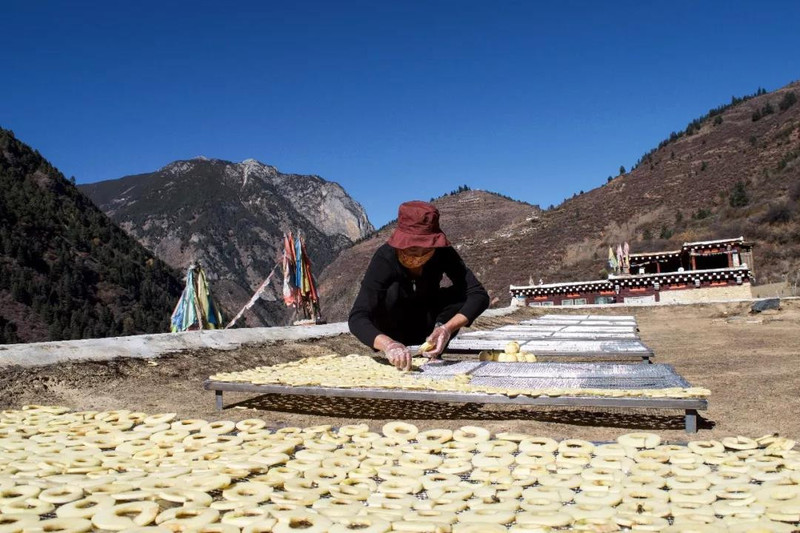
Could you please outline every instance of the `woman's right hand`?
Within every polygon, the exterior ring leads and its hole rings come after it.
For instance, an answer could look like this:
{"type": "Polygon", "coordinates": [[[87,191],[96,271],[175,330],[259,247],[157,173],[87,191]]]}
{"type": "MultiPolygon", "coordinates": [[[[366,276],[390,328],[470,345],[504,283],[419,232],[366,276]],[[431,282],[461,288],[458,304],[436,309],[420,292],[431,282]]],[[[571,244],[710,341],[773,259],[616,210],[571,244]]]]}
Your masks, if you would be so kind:
{"type": "Polygon", "coordinates": [[[399,370],[411,370],[411,353],[407,347],[401,343],[396,341],[390,341],[384,348],[384,352],[388,360],[399,370]]]}

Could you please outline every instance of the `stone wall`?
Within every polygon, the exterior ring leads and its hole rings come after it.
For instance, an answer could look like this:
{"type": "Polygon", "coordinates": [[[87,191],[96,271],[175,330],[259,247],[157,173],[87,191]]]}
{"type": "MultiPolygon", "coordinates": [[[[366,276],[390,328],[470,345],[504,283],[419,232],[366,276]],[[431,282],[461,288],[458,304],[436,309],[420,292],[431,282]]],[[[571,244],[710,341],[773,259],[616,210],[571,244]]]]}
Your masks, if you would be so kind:
{"type": "Polygon", "coordinates": [[[748,299],[752,298],[751,287],[749,283],[744,283],[741,285],[731,285],[720,287],[689,288],[680,290],[660,291],[660,303],[700,303],[710,301],[744,299],[748,299]]]}

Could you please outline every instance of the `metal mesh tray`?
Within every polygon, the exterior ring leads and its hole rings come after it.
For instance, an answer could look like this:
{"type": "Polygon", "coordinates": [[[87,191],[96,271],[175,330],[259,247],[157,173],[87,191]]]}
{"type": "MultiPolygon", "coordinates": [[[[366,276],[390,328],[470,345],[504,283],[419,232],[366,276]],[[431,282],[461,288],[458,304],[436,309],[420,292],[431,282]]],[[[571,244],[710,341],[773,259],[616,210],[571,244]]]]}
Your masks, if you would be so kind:
{"type": "Polygon", "coordinates": [[[591,332],[614,333],[624,333],[635,332],[636,328],[633,326],[599,326],[591,325],[587,326],[583,325],[574,325],[570,326],[566,326],[559,331],[566,332],[591,332]]]}
{"type": "Polygon", "coordinates": [[[531,331],[487,330],[485,331],[473,331],[459,335],[459,339],[490,339],[503,340],[540,339],[548,338],[552,337],[555,331],[531,331]]]}
{"type": "Polygon", "coordinates": [[[587,320],[601,320],[622,321],[626,321],[635,322],[635,316],[631,315],[587,315],[587,320]]]}
{"type": "Polygon", "coordinates": [[[610,354],[627,353],[651,353],[651,350],[638,340],[621,339],[599,340],[567,339],[556,339],[548,340],[532,340],[527,342],[521,346],[521,350],[532,352],[535,354],[544,353],[606,353],[610,354]]]}
{"type": "MultiPolygon", "coordinates": [[[[570,339],[547,339],[529,340],[521,346],[521,351],[528,351],[537,354],[562,354],[577,355],[604,354],[608,355],[631,354],[636,355],[653,353],[653,352],[638,340],[634,339],[604,339],[600,340],[588,339],[570,339]]],[[[510,339],[476,339],[472,338],[464,339],[457,338],[450,342],[447,350],[454,351],[477,352],[486,350],[503,351],[510,339]]]]}
{"type": "Polygon", "coordinates": [[[554,339],[585,339],[589,340],[638,339],[637,333],[631,332],[619,333],[615,332],[577,331],[579,332],[565,331],[555,331],[551,332],[541,331],[509,330],[497,329],[499,330],[488,330],[467,332],[459,336],[460,339],[473,339],[504,340],[508,341],[515,340],[554,339]]]}
{"type": "Polygon", "coordinates": [[[536,324],[538,325],[509,325],[500,327],[491,331],[515,331],[538,332],[553,332],[560,331],[565,326],[560,324],[554,325],[548,324],[542,325],[536,324]]]}
{"type": "Polygon", "coordinates": [[[625,339],[637,339],[638,335],[634,332],[624,333],[587,332],[568,332],[560,331],[552,334],[550,338],[559,339],[584,339],[595,340],[618,339],[622,340],[625,339]]]}
{"type": "Polygon", "coordinates": [[[426,378],[433,377],[451,377],[456,375],[469,374],[486,362],[479,361],[444,361],[439,363],[423,365],[420,373],[414,374],[415,377],[422,377],[426,378]]]}
{"type": "Polygon", "coordinates": [[[631,315],[593,315],[589,314],[583,315],[561,314],[547,314],[538,318],[541,320],[612,320],[635,321],[635,316],[631,315]]]}
{"type": "Polygon", "coordinates": [[[639,389],[683,387],[690,387],[689,383],[677,373],[671,365],[661,364],[648,365],[605,363],[601,365],[589,363],[502,363],[487,362],[472,370],[472,384],[512,388],[546,389],[551,388],[594,388],[617,389],[639,389]]]}
{"type": "Polygon", "coordinates": [[[590,315],[586,314],[582,315],[562,314],[548,314],[540,317],[539,316],[539,320],[584,320],[588,319],[590,315]]]}
{"type": "Polygon", "coordinates": [[[592,363],[510,363],[466,361],[434,365],[425,365],[417,376],[425,378],[444,378],[462,374],[470,374],[472,384],[512,388],[538,389],[557,388],[647,389],[654,388],[690,387],[689,383],[677,373],[671,365],[663,364],[641,365],[606,363],[599,365],[592,363]]]}
{"type": "Polygon", "coordinates": [[[660,377],[672,375],[677,375],[671,365],[665,364],[654,364],[648,365],[616,363],[605,363],[601,364],[593,363],[520,363],[482,362],[479,368],[472,372],[473,376],[503,376],[552,378],[561,377],[599,377],[606,378],[611,377],[623,379],[639,377],[660,377]]]}
{"type": "Polygon", "coordinates": [[[513,325],[505,326],[497,329],[516,329],[529,328],[536,329],[559,328],[570,326],[578,326],[602,328],[611,327],[622,327],[637,328],[637,322],[619,321],[610,321],[588,320],[573,321],[567,320],[541,320],[539,321],[528,321],[513,325]]]}

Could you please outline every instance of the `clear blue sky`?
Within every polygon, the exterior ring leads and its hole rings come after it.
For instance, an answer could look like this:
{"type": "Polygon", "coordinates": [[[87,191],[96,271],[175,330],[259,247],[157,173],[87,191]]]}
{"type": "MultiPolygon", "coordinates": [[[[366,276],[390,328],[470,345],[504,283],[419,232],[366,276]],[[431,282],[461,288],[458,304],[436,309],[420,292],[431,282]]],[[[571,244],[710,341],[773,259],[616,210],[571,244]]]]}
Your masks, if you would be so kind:
{"type": "Polygon", "coordinates": [[[709,109],[762,87],[772,91],[800,77],[800,2],[688,1],[586,1],[516,2],[504,1],[206,2],[108,2],[4,0],[0,12],[0,124],[37,149],[67,175],[84,183],[152,171],[174,160],[202,155],[236,161],[253,157],[287,172],[316,174],[339,183],[364,206],[376,227],[395,217],[397,204],[411,198],[428,199],[466,184],[545,206],[600,185],[622,165],[629,168],[644,152],[709,109]]]}

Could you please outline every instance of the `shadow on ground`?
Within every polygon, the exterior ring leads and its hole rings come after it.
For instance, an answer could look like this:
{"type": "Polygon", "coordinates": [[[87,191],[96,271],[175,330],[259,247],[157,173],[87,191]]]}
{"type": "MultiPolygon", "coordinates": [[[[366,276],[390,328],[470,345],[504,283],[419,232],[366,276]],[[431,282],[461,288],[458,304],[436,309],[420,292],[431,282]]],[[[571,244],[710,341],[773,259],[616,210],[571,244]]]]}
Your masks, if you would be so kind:
{"type": "MultiPolygon", "coordinates": [[[[380,420],[393,419],[416,420],[531,421],[582,426],[596,426],[648,431],[663,430],[684,430],[684,413],[678,410],[667,413],[660,409],[657,413],[647,409],[627,410],[590,408],[522,407],[470,404],[463,404],[377,399],[267,394],[226,406],[226,409],[237,407],[296,414],[354,419],[371,419],[380,420]]],[[[714,429],[714,422],[698,416],[698,429],[714,429]]]]}

